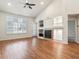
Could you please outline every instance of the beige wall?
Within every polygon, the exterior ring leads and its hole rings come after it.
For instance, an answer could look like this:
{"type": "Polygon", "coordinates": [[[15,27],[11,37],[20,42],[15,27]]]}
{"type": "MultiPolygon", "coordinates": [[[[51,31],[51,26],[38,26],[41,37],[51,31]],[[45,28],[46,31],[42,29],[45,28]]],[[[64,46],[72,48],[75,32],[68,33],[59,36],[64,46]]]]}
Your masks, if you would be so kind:
{"type": "MultiPolygon", "coordinates": [[[[7,34],[6,30],[7,32],[6,27],[6,16],[11,15],[15,15],[13,14],[2,12],[0,12],[0,40],[5,40],[10,39],[21,38],[28,37],[32,37],[32,27],[33,21],[34,19],[30,17],[26,17],[27,21],[26,24],[27,22],[27,30],[26,28],[27,32],[28,33],[22,34],[7,34]]],[[[24,15],[23,17],[25,17],[24,15]]],[[[16,14],[16,16],[17,16],[17,15],[16,14]]]]}

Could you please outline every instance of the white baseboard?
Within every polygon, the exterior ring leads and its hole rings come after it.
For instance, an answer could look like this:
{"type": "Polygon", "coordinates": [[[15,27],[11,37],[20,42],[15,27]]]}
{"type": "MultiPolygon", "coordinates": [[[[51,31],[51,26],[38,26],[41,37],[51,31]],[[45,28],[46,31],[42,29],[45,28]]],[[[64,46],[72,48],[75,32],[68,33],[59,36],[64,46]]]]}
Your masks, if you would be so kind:
{"type": "MultiPolygon", "coordinates": [[[[56,42],[64,44],[68,44],[68,42],[67,41],[59,40],[53,40],[56,42]]],[[[50,39],[45,38],[41,37],[38,37],[39,39],[48,40],[50,39]]],[[[51,40],[52,40],[51,38],[50,41],[51,40]]]]}
{"type": "Polygon", "coordinates": [[[24,37],[12,38],[0,39],[0,41],[12,40],[14,40],[24,38],[32,38],[32,36],[27,36],[29,37],[24,37]]]}
{"type": "Polygon", "coordinates": [[[75,41],[75,42],[79,44],[79,41],[75,41]]]}
{"type": "Polygon", "coordinates": [[[56,42],[64,44],[68,44],[68,42],[60,40],[53,40],[56,42]]]}

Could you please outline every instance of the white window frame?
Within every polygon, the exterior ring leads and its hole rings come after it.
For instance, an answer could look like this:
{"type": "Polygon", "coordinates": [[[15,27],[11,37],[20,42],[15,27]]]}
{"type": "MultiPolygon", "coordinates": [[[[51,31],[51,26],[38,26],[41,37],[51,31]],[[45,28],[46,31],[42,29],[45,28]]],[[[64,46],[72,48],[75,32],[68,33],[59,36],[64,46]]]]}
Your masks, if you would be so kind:
{"type": "Polygon", "coordinates": [[[53,35],[55,40],[59,40],[59,41],[63,39],[63,29],[56,29],[52,30],[54,31],[53,35]],[[61,31],[61,32],[58,31],[62,30],[61,31]]]}
{"type": "Polygon", "coordinates": [[[55,17],[53,20],[53,27],[63,27],[63,17],[61,16],[57,16],[59,17],[55,17]]]}
{"type": "MultiPolygon", "coordinates": [[[[27,33],[27,21],[25,17],[21,17],[21,16],[14,16],[14,15],[9,15],[7,16],[7,24],[6,24],[6,27],[7,27],[7,34],[22,34],[22,33],[27,33]],[[11,21],[8,18],[15,18],[12,20],[11,23],[12,21],[15,21],[15,26],[10,33],[10,32],[8,27],[10,26],[8,24],[11,21]],[[19,29],[19,26],[22,26],[23,24],[21,25],[21,23],[19,21],[22,18],[23,19],[23,21],[26,21],[24,22],[24,29],[22,29],[22,27],[20,27],[21,28],[21,30],[18,30],[19,29]],[[14,29],[15,28],[15,29],[14,29]],[[14,30],[15,30],[15,31],[14,30]],[[24,31],[23,31],[24,30],[24,31]]],[[[13,25],[14,26],[14,24],[13,25]]]]}
{"type": "Polygon", "coordinates": [[[63,39],[63,17],[61,16],[55,17],[53,21],[53,29],[56,33],[53,34],[54,35],[54,38],[55,40],[59,40],[59,41],[63,39]],[[62,32],[59,34],[60,29],[62,32]],[[55,30],[56,30],[56,31],[55,30]],[[57,32],[56,31],[57,31],[57,32]],[[61,34],[61,35],[60,35],[61,34]]]}

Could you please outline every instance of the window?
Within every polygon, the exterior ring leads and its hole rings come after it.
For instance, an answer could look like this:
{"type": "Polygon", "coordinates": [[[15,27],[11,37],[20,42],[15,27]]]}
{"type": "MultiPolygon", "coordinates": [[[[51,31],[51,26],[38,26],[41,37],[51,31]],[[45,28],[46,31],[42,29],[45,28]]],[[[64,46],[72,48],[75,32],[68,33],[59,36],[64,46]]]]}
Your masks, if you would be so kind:
{"type": "Polygon", "coordinates": [[[63,26],[63,23],[62,16],[57,16],[59,17],[54,18],[53,25],[54,27],[63,26]]]}
{"type": "Polygon", "coordinates": [[[12,16],[7,16],[7,33],[26,33],[26,26],[27,28],[26,23],[26,19],[24,17],[12,16]]]}
{"type": "Polygon", "coordinates": [[[58,40],[62,40],[63,32],[63,20],[62,16],[57,16],[59,17],[55,17],[53,21],[54,31],[53,35],[54,33],[54,39],[58,40]]]}
{"type": "Polygon", "coordinates": [[[62,40],[62,36],[63,32],[62,29],[54,29],[54,39],[58,40],[62,40]]]}

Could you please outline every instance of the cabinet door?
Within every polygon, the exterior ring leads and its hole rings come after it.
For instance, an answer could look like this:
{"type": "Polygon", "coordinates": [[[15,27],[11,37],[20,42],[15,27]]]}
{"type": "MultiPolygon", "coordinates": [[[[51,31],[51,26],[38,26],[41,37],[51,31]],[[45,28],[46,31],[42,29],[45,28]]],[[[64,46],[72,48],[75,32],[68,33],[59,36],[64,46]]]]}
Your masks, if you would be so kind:
{"type": "Polygon", "coordinates": [[[45,27],[46,28],[52,28],[53,23],[51,22],[53,22],[52,19],[48,19],[44,21],[45,25],[44,23],[45,27]]]}

